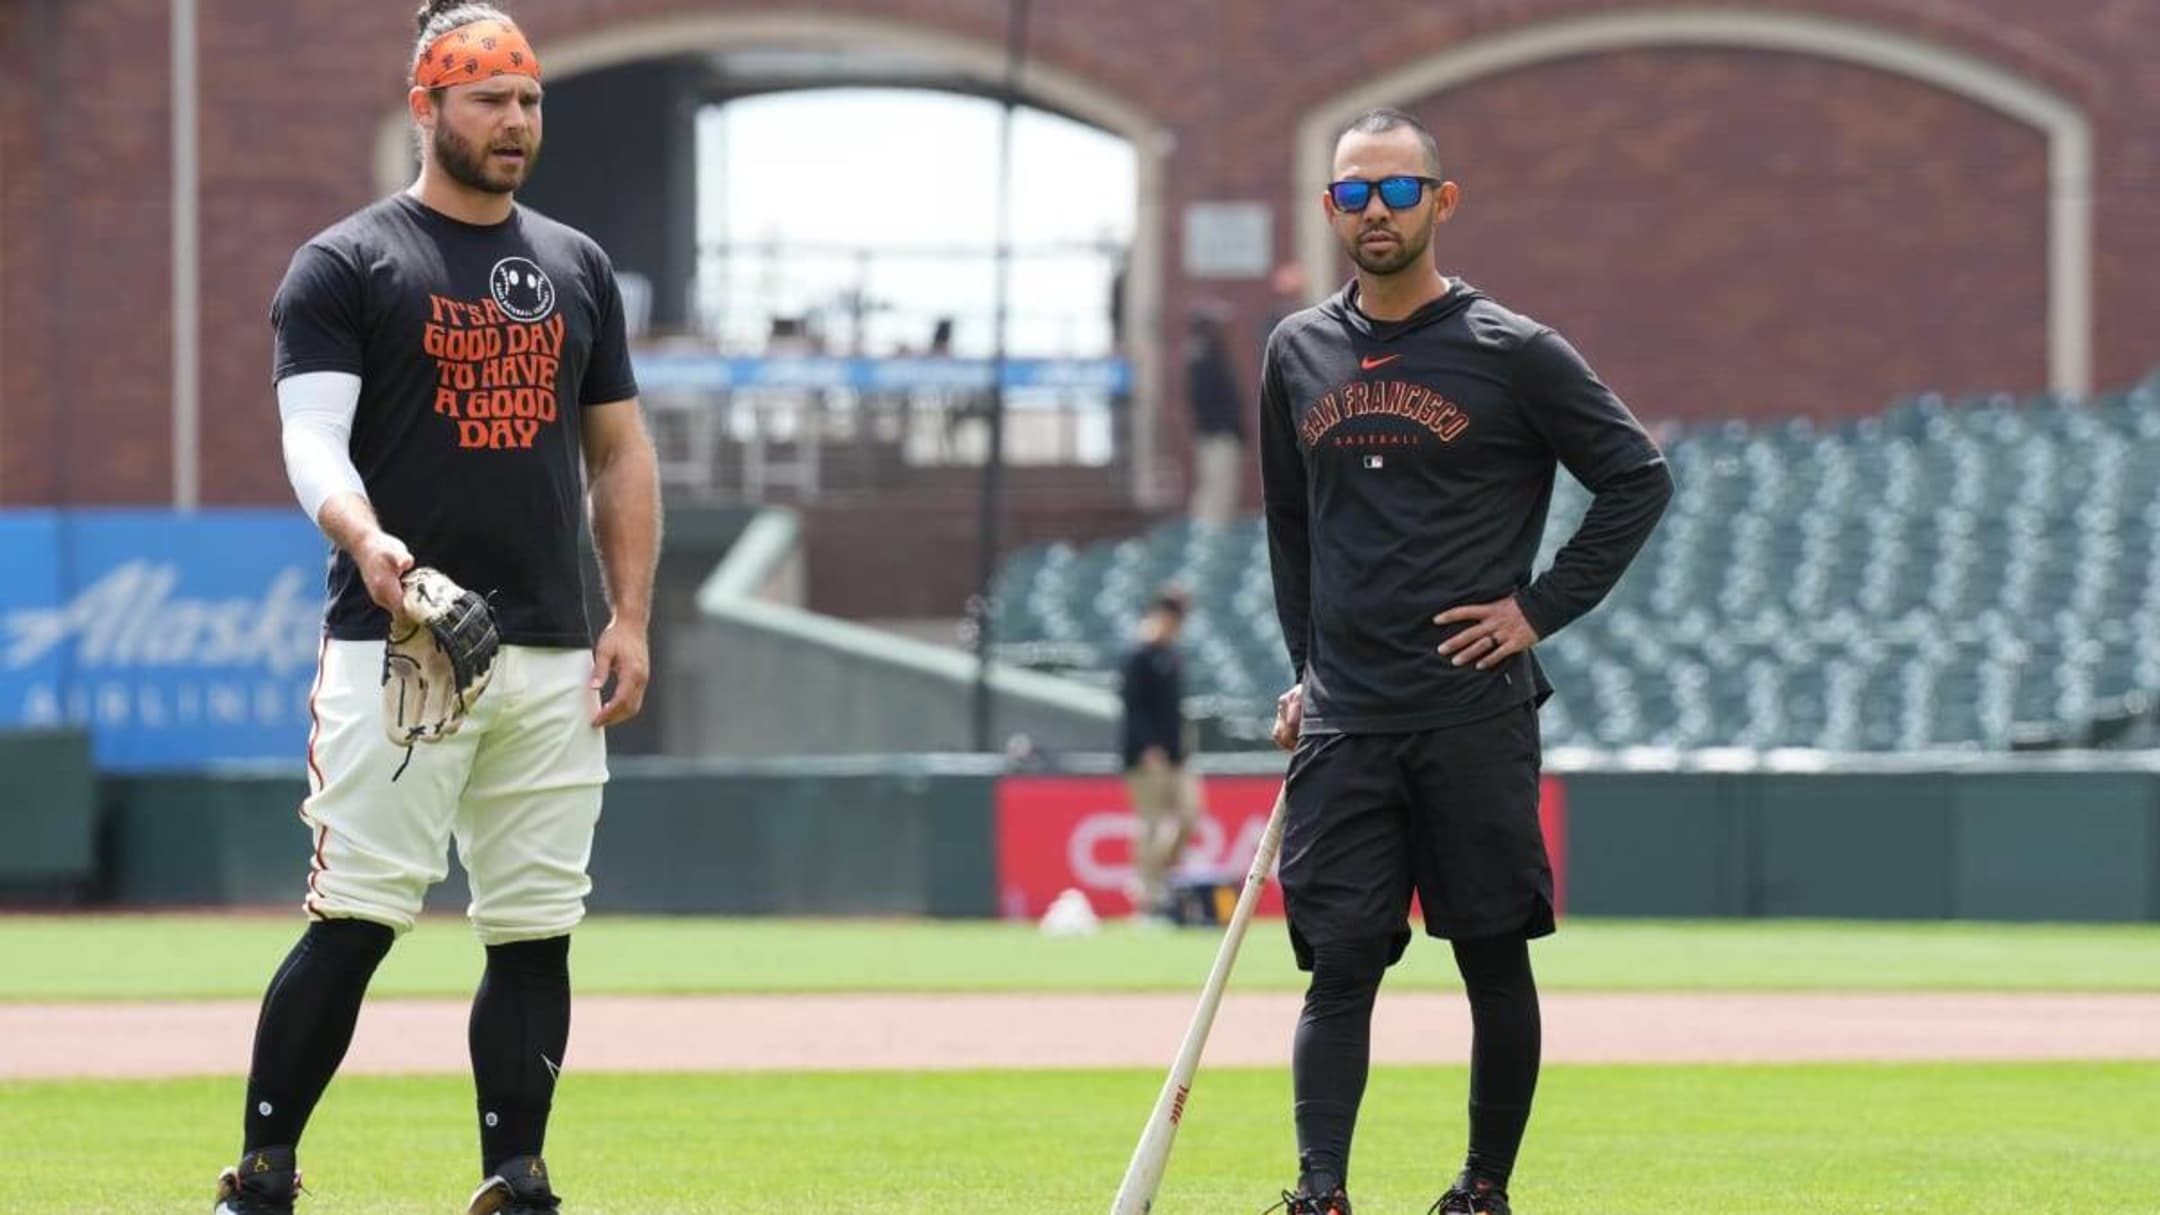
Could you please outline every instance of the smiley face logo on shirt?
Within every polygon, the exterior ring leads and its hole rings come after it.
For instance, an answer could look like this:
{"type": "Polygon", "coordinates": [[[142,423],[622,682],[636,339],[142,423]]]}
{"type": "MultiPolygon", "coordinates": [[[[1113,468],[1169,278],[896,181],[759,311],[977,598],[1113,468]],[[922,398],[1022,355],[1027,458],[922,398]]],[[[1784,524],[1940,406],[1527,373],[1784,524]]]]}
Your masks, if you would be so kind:
{"type": "Polygon", "coordinates": [[[542,320],[550,314],[555,304],[555,290],[551,281],[536,263],[527,258],[514,256],[500,260],[491,270],[489,283],[491,296],[504,313],[516,321],[531,322],[542,320]]]}

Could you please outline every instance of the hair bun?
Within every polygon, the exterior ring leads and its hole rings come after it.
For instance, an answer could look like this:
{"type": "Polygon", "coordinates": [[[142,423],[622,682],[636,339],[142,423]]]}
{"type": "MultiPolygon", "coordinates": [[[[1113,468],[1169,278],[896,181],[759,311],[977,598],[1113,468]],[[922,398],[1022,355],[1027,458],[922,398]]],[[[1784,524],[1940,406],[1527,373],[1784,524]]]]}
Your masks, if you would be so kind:
{"type": "Polygon", "coordinates": [[[419,32],[424,35],[427,31],[430,23],[436,16],[449,10],[460,6],[466,0],[423,0],[416,14],[416,22],[419,32]]]}

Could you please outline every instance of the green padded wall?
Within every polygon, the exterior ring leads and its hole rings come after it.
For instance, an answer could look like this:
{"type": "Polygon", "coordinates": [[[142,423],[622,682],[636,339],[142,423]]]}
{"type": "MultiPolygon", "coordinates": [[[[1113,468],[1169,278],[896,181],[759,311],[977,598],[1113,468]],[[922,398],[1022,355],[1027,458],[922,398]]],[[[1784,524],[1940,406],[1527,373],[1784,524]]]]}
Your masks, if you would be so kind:
{"type": "Polygon", "coordinates": [[[0,893],[64,896],[92,881],[96,872],[96,783],[89,736],[78,730],[0,731],[0,893]]]}
{"type": "Polygon", "coordinates": [[[2160,897],[2160,867],[2154,860],[2160,840],[2155,778],[2140,773],[2000,773],[1962,777],[1954,782],[1954,916],[2010,920],[2140,920],[2155,917],[2155,900],[2160,897]]]}

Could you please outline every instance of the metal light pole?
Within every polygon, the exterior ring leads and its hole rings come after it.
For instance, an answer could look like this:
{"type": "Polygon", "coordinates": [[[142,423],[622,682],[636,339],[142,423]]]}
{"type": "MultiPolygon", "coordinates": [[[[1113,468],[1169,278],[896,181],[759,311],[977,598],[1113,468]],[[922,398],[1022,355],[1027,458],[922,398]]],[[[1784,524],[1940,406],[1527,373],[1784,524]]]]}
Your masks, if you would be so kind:
{"type": "Polygon", "coordinates": [[[171,17],[172,274],[172,468],[173,506],[180,510],[193,510],[199,503],[199,226],[199,164],[197,22],[197,0],[172,0],[171,17]]]}
{"type": "Polygon", "coordinates": [[[976,751],[994,750],[994,711],[989,678],[994,629],[992,586],[997,566],[1004,471],[1005,387],[1009,282],[1012,257],[1011,212],[1011,179],[1013,130],[1018,98],[1018,81],[1024,58],[1029,0],[1010,0],[997,172],[993,304],[994,326],[988,425],[988,447],[983,468],[980,499],[978,588],[974,605],[976,672],[973,700],[973,744],[976,751]]]}

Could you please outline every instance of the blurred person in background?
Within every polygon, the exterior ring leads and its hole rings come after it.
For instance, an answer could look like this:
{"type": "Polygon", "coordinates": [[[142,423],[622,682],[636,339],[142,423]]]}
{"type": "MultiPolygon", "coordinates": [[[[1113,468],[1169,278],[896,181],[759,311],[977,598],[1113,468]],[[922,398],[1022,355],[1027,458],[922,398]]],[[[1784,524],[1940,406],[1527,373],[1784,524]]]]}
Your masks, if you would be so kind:
{"type": "Polygon", "coordinates": [[[1132,896],[1136,915],[1149,918],[1166,914],[1169,906],[1168,875],[1197,825],[1199,808],[1186,772],[1187,751],[1183,713],[1183,657],[1177,648],[1188,604],[1182,592],[1168,587],[1151,600],[1137,629],[1137,642],[1121,666],[1122,723],[1119,749],[1134,815],[1132,896]]]}
{"type": "Polygon", "coordinates": [[[1439,1215],[1509,1215],[1508,1188],[1539,1075],[1542,1024],[1527,942],[1555,931],[1552,876],[1540,825],[1540,706],[1551,690],[1531,648],[1601,602],[1651,534],[1673,492],[1664,457],[1630,412],[1560,335],[1439,271],[1431,244],[1461,200],[1428,129],[1402,110],[1363,114],[1339,136],[1321,206],[1357,273],[1333,298],[1287,318],[1270,337],[1263,360],[1260,433],[1265,515],[1278,615],[1291,660],[1294,684],[1278,701],[1274,741],[1291,751],[1280,871],[1294,953],[1311,978],[1292,1048],[1299,1183],[1279,1204],[1292,1215],[1347,1215],[1351,1140],[1369,1069],[1372,1012],[1383,976],[1412,939],[1407,916],[1414,891],[1428,935],[1449,940],[1472,1010],[1468,1153],[1463,1168],[1432,1208],[1439,1215]],[[1583,522],[1541,576],[1531,572],[1561,464],[1594,495],[1583,522]]]}
{"type": "Polygon", "coordinates": [[[1308,279],[1301,263],[1293,260],[1280,263],[1270,274],[1270,289],[1273,298],[1263,326],[1258,335],[1262,350],[1268,336],[1289,316],[1308,306],[1308,279]]]}
{"type": "Polygon", "coordinates": [[[1245,467],[1246,434],[1243,418],[1246,403],[1232,371],[1228,335],[1229,309],[1212,303],[1195,307],[1190,320],[1187,350],[1187,393],[1193,427],[1194,486],[1189,511],[1194,522],[1210,528],[1224,526],[1234,518],[1241,502],[1245,467]]]}

